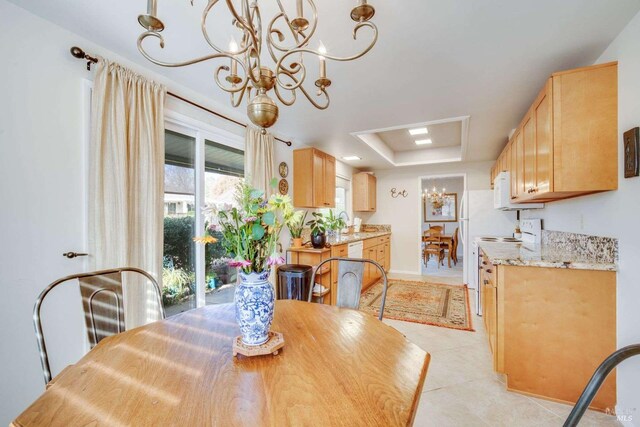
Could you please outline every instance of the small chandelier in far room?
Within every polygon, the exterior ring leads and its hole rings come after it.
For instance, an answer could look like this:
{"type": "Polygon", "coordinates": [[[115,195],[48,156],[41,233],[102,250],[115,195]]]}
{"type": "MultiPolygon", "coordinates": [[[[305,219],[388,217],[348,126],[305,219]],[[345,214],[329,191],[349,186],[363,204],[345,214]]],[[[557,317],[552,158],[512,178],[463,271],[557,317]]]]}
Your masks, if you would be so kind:
{"type": "Polygon", "coordinates": [[[423,193],[423,200],[431,202],[434,206],[443,204],[445,196],[446,189],[443,187],[440,192],[437,190],[435,184],[432,189],[425,189],[423,193]]]}
{"type": "MultiPolygon", "coordinates": [[[[295,9],[295,15],[284,9],[282,0],[269,0],[277,5],[277,11],[267,25],[263,35],[262,16],[258,3],[265,0],[239,0],[240,10],[234,6],[234,0],[209,0],[205,3],[200,23],[202,36],[213,52],[209,54],[181,62],[166,62],[152,57],[143,46],[143,42],[147,37],[157,38],[162,49],[166,43],[161,33],[166,26],[158,17],[157,0],[148,0],[147,13],[138,17],[138,21],[146,31],[138,37],[137,46],[142,55],[154,64],[166,67],[182,67],[214,59],[227,62],[218,67],[213,75],[216,84],[230,95],[232,105],[237,108],[247,95],[247,114],[252,123],[261,128],[263,133],[276,122],[279,116],[278,104],[267,94],[272,90],[278,100],[287,107],[294,104],[297,94],[302,93],[314,107],[323,110],[329,107],[330,101],[327,89],[331,84],[327,71],[326,60],[347,61],[358,59],[371,50],[377,41],[378,33],[377,26],[370,21],[376,10],[364,0],[359,0],[349,15],[356,23],[351,34],[355,40],[360,29],[366,27],[371,30],[372,41],[360,52],[346,58],[329,55],[320,41],[317,50],[308,47],[316,30],[318,18],[314,0],[295,0],[295,8],[291,0],[291,10],[295,9]],[[207,19],[218,3],[224,3],[232,18],[229,29],[229,47],[225,50],[211,38],[208,32],[207,19]],[[305,53],[318,60],[318,73],[315,82],[317,101],[302,84],[311,73],[304,63],[305,53]],[[265,64],[269,58],[276,66],[269,67],[265,64]]],[[[190,0],[192,7],[195,0],[190,0]]]]}

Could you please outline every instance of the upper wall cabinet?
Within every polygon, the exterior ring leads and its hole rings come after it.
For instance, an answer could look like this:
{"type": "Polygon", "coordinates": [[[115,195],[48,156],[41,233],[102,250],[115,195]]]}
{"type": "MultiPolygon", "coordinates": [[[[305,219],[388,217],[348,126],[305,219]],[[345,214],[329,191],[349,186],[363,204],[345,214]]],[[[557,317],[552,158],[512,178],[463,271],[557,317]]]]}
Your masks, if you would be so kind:
{"type": "Polygon", "coordinates": [[[334,157],[314,148],[306,148],[294,150],[293,162],[294,186],[293,204],[297,207],[314,208],[326,208],[335,207],[336,166],[334,157]]]}
{"type": "Polygon", "coordinates": [[[377,181],[375,176],[369,173],[364,172],[353,175],[353,211],[359,211],[376,212],[376,187],[377,181]]]}
{"type": "Polygon", "coordinates": [[[548,202],[593,193],[617,189],[618,172],[617,63],[613,62],[553,74],[535,100],[492,169],[492,178],[502,170],[511,170],[511,198],[516,202],[548,202]]]}

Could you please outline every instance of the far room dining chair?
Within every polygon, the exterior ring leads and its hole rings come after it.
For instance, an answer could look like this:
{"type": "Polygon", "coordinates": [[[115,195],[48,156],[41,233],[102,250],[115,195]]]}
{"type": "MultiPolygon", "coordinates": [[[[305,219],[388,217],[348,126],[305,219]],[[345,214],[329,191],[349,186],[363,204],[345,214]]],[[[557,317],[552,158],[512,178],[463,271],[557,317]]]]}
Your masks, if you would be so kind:
{"type": "Polygon", "coordinates": [[[423,251],[423,261],[426,267],[431,255],[434,255],[436,258],[438,268],[440,267],[440,263],[444,265],[444,248],[442,238],[442,227],[431,227],[428,232],[428,237],[425,239],[423,251]]]}
{"type": "Polygon", "coordinates": [[[165,312],[162,304],[161,291],[157,282],[150,274],[141,269],[129,267],[118,268],[70,275],[57,280],[48,285],[39,295],[34,306],[33,318],[45,383],[49,384],[52,378],[49,357],[43,332],[41,317],[41,309],[46,296],[55,288],[64,283],[78,281],[81,295],[86,327],[90,348],[94,347],[104,338],[125,331],[125,320],[123,282],[123,273],[132,273],[130,280],[125,283],[134,283],[139,286],[146,285],[145,280],[150,283],[158,309],[160,318],[165,319],[165,312]]]}
{"type": "Polygon", "coordinates": [[[363,283],[364,269],[367,263],[372,265],[379,270],[382,278],[383,286],[383,291],[378,319],[382,321],[386,299],[388,284],[387,274],[382,266],[374,260],[367,259],[340,257],[332,257],[323,261],[315,267],[311,279],[311,284],[308,299],[311,303],[313,295],[313,290],[315,283],[316,273],[322,270],[322,266],[329,262],[338,262],[338,268],[337,292],[336,301],[336,306],[347,308],[358,309],[359,307],[363,283]]]}
{"type": "Polygon", "coordinates": [[[458,261],[457,252],[459,241],[459,227],[456,227],[452,236],[452,240],[451,257],[454,261],[454,265],[457,265],[458,261]]]}

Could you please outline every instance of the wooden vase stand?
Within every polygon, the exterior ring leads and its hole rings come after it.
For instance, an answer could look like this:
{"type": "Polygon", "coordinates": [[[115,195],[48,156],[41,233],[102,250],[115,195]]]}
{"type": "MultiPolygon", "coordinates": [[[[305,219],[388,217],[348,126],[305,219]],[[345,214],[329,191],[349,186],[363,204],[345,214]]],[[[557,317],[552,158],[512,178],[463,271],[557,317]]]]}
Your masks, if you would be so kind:
{"type": "Polygon", "coordinates": [[[258,345],[247,345],[242,342],[242,337],[240,336],[235,337],[233,344],[233,356],[235,357],[239,354],[249,357],[272,354],[273,355],[277,355],[282,347],[284,347],[285,342],[282,333],[271,331],[269,333],[269,338],[265,343],[258,345]]]}

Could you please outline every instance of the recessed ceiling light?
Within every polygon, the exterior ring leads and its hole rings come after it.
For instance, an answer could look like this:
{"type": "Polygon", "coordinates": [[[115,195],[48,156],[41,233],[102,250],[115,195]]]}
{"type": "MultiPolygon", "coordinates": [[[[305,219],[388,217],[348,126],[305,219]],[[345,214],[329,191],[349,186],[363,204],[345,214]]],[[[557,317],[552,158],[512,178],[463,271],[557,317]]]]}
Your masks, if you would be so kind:
{"type": "Polygon", "coordinates": [[[426,127],[422,127],[422,128],[409,129],[409,133],[413,136],[418,135],[424,135],[428,134],[428,130],[426,127]]]}
{"type": "Polygon", "coordinates": [[[352,161],[361,160],[361,158],[357,156],[346,156],[342,158],[344,159],[342,160],[352,161]]]}
{"type": "Polygon", "coordinates": [[[421,145],[432,144],[432,140],[430,139],[420,139],[422,140],[417,140],[415,141],[416,145],[421,145]]]}

